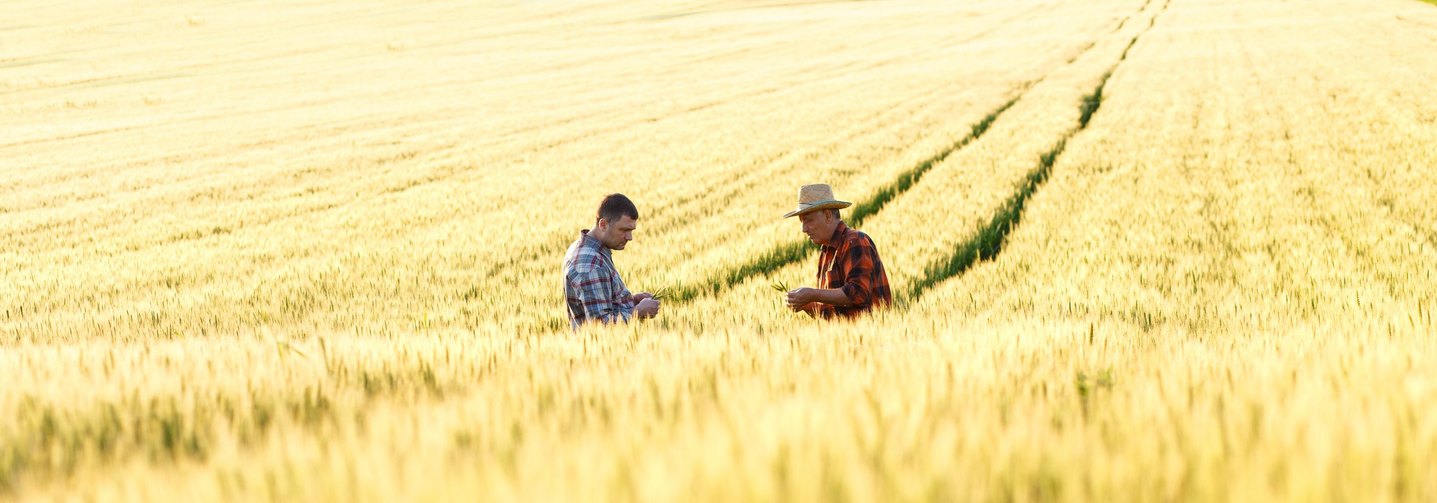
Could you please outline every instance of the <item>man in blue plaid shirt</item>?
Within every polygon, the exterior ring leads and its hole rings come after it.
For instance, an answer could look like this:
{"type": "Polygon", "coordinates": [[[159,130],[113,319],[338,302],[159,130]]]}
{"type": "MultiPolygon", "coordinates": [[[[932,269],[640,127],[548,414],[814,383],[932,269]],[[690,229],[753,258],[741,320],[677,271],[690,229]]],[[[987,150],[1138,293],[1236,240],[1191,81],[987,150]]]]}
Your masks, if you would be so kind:
{"type": "Polygon", "coordinates": [[[609,194],[600,204],[594,229],[585,229],[567,251],[564,266],[566,284],[565,289],[568,313],[572,328],[576,329],[585,322],[596,321],[607,323],[626,322],[636,316],[641,319],[651,318],[657,315],[661,303],[647,292],[632,295],[625,286],[612,261],[611,250],[623,250],[637,227],[638,212],[634,204],[623,194],[609,194]]]}

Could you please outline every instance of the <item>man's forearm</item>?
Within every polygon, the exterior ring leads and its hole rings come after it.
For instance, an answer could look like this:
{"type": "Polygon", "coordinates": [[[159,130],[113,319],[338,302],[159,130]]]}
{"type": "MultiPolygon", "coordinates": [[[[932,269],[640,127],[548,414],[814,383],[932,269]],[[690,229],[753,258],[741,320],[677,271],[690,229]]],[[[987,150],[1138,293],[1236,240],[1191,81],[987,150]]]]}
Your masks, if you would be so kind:
{"type": "Polygon", "coordinates": [[[853,301],[849,299],[842,289],[814,289],[813,300],[820,303],[837,306],[844,307],[855,305],[853,301]]]}

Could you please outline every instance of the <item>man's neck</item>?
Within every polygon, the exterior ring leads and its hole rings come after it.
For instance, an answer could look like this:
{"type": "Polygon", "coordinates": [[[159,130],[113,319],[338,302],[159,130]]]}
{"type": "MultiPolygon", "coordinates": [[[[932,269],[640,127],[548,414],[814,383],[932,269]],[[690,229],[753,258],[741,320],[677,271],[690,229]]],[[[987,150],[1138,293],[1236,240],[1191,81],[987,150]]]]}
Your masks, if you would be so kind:
{"type": "Polygon", "coordinates": [[[586,234],[590,237],[593,238],[600,243],[601,247],[605,250],[609,250],[610,249],[606,242],[607,234],[600,229],[596,228],[591,230],[586,234]]]}
{"type": "Polygon", "coordinates": [[[838,241],[838,237],[842,230],[844,230],[845,226],[844,222],[840,220],[836,224],[827,241],[820,246],[836,247],[836,242],[838,241]]]}

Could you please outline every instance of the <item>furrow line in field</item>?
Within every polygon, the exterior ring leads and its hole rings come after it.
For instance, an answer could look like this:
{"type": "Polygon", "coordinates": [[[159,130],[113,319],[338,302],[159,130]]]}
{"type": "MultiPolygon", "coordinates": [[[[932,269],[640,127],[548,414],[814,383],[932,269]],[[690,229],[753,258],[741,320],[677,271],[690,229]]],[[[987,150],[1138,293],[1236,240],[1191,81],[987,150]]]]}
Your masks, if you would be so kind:
{"type": "MultiPolygon", "coordinates": [[[[590,114],[585,114],[529,128],[487,136],[506,140],[515,137],[524,137],[528,130],[554,127],[587,119],[604,118],[604,124],[570,137],[557,139],[554,143],[540,145],[539,149],[546,149],[613,131],[623,130],[634,125],[650,123],[679,115],[700,111],[724,104],[778,92],[793,86],[781,83],[780,85],[758,90],[747,90],[737,94],[723,95],[717,92],[718,99],[691,106],[669,114],[640,116],[633,120],[616,124],[612,119],[615,112],[629,109],[625,104],[590,114]]],[[[861,69],[862,62],[855,61],[842,65],[826,68],[822,65],[817,65],[810,69],[799,70],[793,73],[811,80],[815,74],[825,75],[824,79],[841,78],[861,69]]],[[[142,126],[123,127],[83,132],[72,136],[34,139],[8,144],[8,146],[83,138],[91,136],[130,131],[142,126]]],[[[958,43],[964,43],[980,38],[1021,17],[1000,20],[992,29],[967,37],[958,43]]],[[[907,60],[917,54],[910,54],[902,57],[889,59],[872,63],[872,67],[880,67],[907,60]]],[[[741,50],[723,55],[735,55],[762,47],[747,47],[741,50]]],[[[573,69],[573,64],[555,65],[554,69],[573,69]]],[[[199,121],[211,120],[219,116],[194,117],[199,121]]],[[[944,44],[928,50],[930,52],[952,46],[944,44]]],[[[460,84],[462,79],[445,84],[460,84]]],[[[670,67],[681,67],[681,64],[669,64],[670,67]]]]}
{"type": "MultiPolygon", "coordinates": [[[[557,139],[551,143],[539,146],[539,151],[617,131],[622,131],[637,125],[672,119],[688,114],[731,103],[789,91],[794,87],[789,82],[769,87],[718,96],[714,99],[663,115],[647,115],[581,132],[573,136],[557,139]]],[[[400,182],[394,189],[401,191],[425,184],[430,184],[445,180],[457,170],[449,169],[447,173],[441,173],[400,182]]],[[[999,25],[982,32],[965,37],[959,44],[970,42],[988,35],[1003,26],[1032,13],[1037,9],[1031,9],[1018,15],[1000,21],[999,25]]],[[[818,81],[843,77],[860,66],[858,61],[826,69],[828,74],[818,81]]],[[[133,130],[141,126],[131,126],[107,130],[82,133],[73,137],[59,138],[49,138],[36,141],[50,141],[133,130]]],[[[874,68],[893,64],[912,58],[909,56],[878,61],[870,65],[874,68]]],[[[50,228],[54,222],[42,222],[33,229],[25,229],[20,232],[50,228]]],[[[821,65],[798,73],[810,75],[822,69],[821,65]]],[[[553,126],[585,118],[581,117],[554,123],[548,123],[544,126],[553,126]]],[[[214,117],[201,116],[191,120],[208,120],[214,117]]],[[[270,113],[268,109],[248,113],[270,113]]],[[[380,194],[396,192],[385,189],[380,194]]],[[[524,155],[531,154],[535,150],[526,150],[524,155]]]]}
{"type": "Polygon", "coordinates": [[[1092,92],[1080,100],[1078,124],[1055,143],[1051,149],[1040,156],[1038,164],[1019,184],[1016,191],[1006,200],[972,238],[960,244],[947,258],[936,261],[926,267],[923,277],[913,283],[903,293],[900,302],[906,304],[920,297],[928,290],[945,280],[963,273],[981,261],[993,259],[1000,254],[1008,236],[1021,222],[1024,208],[1029,198],[1039,190],[1048,178],[1057,159],[1063,152],[1069,139],[1086,129],[1091,119],[1101,106],[1104,88],[1113,74],[1126,59],[1129,52],[1141,37],[1153,28],[1159,14],[1167,9],[1170,0],[1154,15],[1148,27],[1133,37],[1113,67],[1106,72],[1092,92]]]}
{"type": "MultiPolygon", "coordinates": [[[[449,179],[455,174],[469,171],[463,166],[453,166],[438,172],[403,180],[396,180],[392,185],[385,187],[375,186],[369,189],[359,190],[367,195],[380,196],[401,192],[426,184],[431,184],[449,179]]],[[[653,116],[640,118],[627,126],[671,119],[679,115],[695,112],[705,108],[716,106],[732,101],[754,98],[767,93],[782,91],[783,86],[777,86],[754,92],[741,93],[703,104],[697,107],[686,109],[664,117],[653,116]]],[[[60,222],[41,222],[27,228],[15,229],[14,232],[22,234],[52,230],[60,222]]],[[[459,145],[451,144],[436,150],[424,151],[427,156],[456,148],[459,145]]],[[[271,218],[246,223],[243,225],[263,225],[275,219],[271,218]]],[[[365,129],[395,121],[391,119],[364,126],[365,129]]],[[[609,130],[620,130],[624,128],[612,127],[602,131],[593,131],[589,134],[600,134],[609,130]]],[[[163,239],[145,246],[165,244],[171,240],[163,239]]],[[[80,224],[78,218],[65,223],[80,224]]],[[[282,214],[274,218],[283,218],[294,215],[282,214]]],[[[94,197],[84,199],[86,200],[105,195],[97,193],[94,197]]],[[[260,144],[249,144],[245,148],[251,148],[260,144]]],[[[337,165],[333,169],[337,169],[341,166],[337,165]]],[[[381,165],[384,160],[376,163],[381,165]]]]}
{"type": "MultiPolygon", "coordinates": [[[[971,128],[970,132],[956,142],[914,166],[888,185],[880,189],[866,200],[856,204],[850,218],[853,225],[857,225],[865,219],[881,210],[883,206],[918,182],[926,172],[949,156],[983,135],[997,118],[1019,100],[1031,84],[1020,87],[1018,94],[988,114],[971,128]]],[[[811,245],[800,240],[777,246],[764,254],[745,264],[720,275],[716,280],[700,285],[685,285],[677,288],[672,297],[675,301],[684,302],[705,294],[715,294],[740,283],[752,276],[769,272],[803,259],[809,252],[811,245]]]]}
{"type": "MultiPolygon", "coordinates": [[[[650,218],[646,227],[651,231],[664,228],[676,222],[685,222],[690,218],[703,212],[703,205],[694,204],[704,200],[728,201],[737,194],[744,192],[769,179],[775,174],[789,172],[798,165],[791,165],[780,171],[745,171],[740,176],[719,180],[720,185],[696,184],[706,188],[703,192],[679,198],[652,209],[648,213],[662,216],[650,218]]],[[[861,219],[877,212],[885,204],[918,180],[921,174],[914,176],[910,169],[895,181],[883,186],[876,195],[858,209],[857,218],[861,219]]],[[[491,265],[492,274],[519,266],[526,262],[552,253],[554,249],[562,249],[573,238],[567,234],[530,245],[526,252],[517,254],[513,260],[491,265]]],[[[1095,44],[1091,43],[1078,48],[1075,54],[1066,60],[1070,64],[1083,54],[1092,49],[1095,44]]],[[[981,38],[995,31],[997,27],[963,38],[960,44],[981,38]]],[[[1043,80],[1041,76],[1033,80],[1021,84],[1015,89],[1020,92],[1043,80]]],[[[861,129],[851,133],[837,143],[845,143],[866,132],[861,129]]],[[[778,163],[780,159],[797,155],[802,152],[789,151],[778,155],[773,162],[778,163]]],[[[1031,9],[1023,14],[1001,21],[1006,24],[1040,9],[1031,9]]],[[[776,247],[770,254],[779,253],[791,246],[776,247]]],[[[981,122],[984,129],[993,123],[991,118],[981,122]]],[[[937,95],[943,90],[936,90],[923,96],[937,95]]],[[[879,113],[872,117],[892,115],[888,113],[879,113]]],[[[932,158],[921,164],[936,163],[932,158]]],[[[1010,101],[1003,109],[1012,106],[1010,101]]]]}
{"type": "MultiPolygon", "coordinates": [[[[1016,96],[994,110],[973,126],[969,134],[948,147],[916,165],[888,184],[880,188],[871,196],[855,205],[848,219],[850,224],[857,226],[869,217],[879,213],[886,204],[900,196],[918,182],[926,172],[954,153],[981,137],[1001,115],[1019,101],[1030,88],[1043,78],[1023,84],[1016,96]]],[[[714,295],[731,288],[754,276],[770,273],[788,265],[799,262],[811,252],[812,245],[802,240],[778,245],[744,264],[713,276],[703,283],[678,286],[670,297],[676,302],[686,302],[704,295],[714,295]]],[[[1081,48],[1079,56],[1092,48],[1097,44],[1089,44],[1081,48]]],[[[1137,10],[1134,15],[1148,9],[1150,0],[1137,10]]],[[[1127,50],[1133,46],[1131,42],[1121,57],[1126,58],[1127,50]]],[[[1076,61],[1078,57],[1072,57],[1068,62],[1076,61]]]]}
{"type": "MultiPolygon", "coordinates": [[[[745,170],[740,174],[720,181],[716,184],[705,183],[695,184],[705,187],[706,191],[684,196],[645,211],[644,226],[648,232],[658,231],[690,221],[704,212],[704,200],[728,201],[777,175],[782,175],[800,167],[802,157],[814,150],[826,151],[884,128],[895,118],[911,113],[918,113],[922,101],[943,92],[940,87],[909,100],[915,104],[895,107],[867,115],[854,123],[857,127],[847,129],[833,142],[782,151],[762,164],[766,166],[779,166],[775,168],[745,170]]],[[[503,270],[521,266],[524,262],[551,254],[555,249],[563,250],[574,238],[567,232],[561,236],[533,244],[515,256],[513,261],[491,265],[490,274],[497,274],[503,270]]]]}
{"type": "MultiPolygon", "coordinates": [[[[627,130],[637,125],[648,124],[737,102],[794,91],[796,82],[784,82],[779,84],[757,89],[752,89],[691,105],[668,114],[644,116],[625,122],[615,122],[612,118],[612,111],[607,110],[597,113],[509,132],[501,136],[520,136],[538,130],[546,129],[592,118],[605,118],[605,123],[593,129],[582,131],[568,137],[560,138],[525,151],[526,155],[612,132],[627,130]]],[[[835,66],[819,65],[792,73],[806,77],[801,84],[808,85],[849,77],[856,72],[872,70],[920,58],[936,52],[969,43],[981,39],[1018,20],[1023,19],[1040,10],[1039,6],[998,21],[988,29],[962,38],[950,44],[939,44],[921,51],[872,62],[853,61],[835,66]]]]}
{"type": "MultiPolygon", "coordinates": [[[[610,110],[606,110],[504,133],[504,137],[521,136],[534,131],[553,128],[586,119],[599,118],[604,119],[603,123],[588,131],[582,131],[568,137],[560,138],[535,148],[541,151],[610,132],[626,130],[634,126],[672,118],[679,115],[702,111],[726,104],[793,90],[797,82],[781,82],[764,88],[747,90],[689,106],[668,115],[639,117],[627,122],[616,122],[612,120],[614,111],[626,109],[626,105],[610,110]]],[[[932,53],[978,40],[993,33],[1017,20],[1024,18],[1041,9],[1035,8],[1001,20],[989,29],[966,37],[951,44],[936,45],[921,51],[871,62],[865,66],[862,61],[854,61],[834,66],[820,64],[792,72],[792,75],[803,76],[803,84],[811,85],[815,83],[850,77],[853,73],[885,67],[922,57],[932,53]]]]}
{"type": "MultiPolygon", "coordinates": [[[[778,92],[791,86],[780,85],[754,91],[750,90],[686,108],[668,116],[655,116],[639,117],[631,123],[626,123],[619,126],[610,125],[605,128],[581,132],[579,136],[567,139],[559,139],[560,143],[602,134],[614,130],[621,130],[636,124],[643,124],[672,118],[677,115],[695,112],[739,100],[743,100],[778,92]]],[[[999,21],[996,26],[982,32],[967,36],[957,43],[960,45],[987,36],[1005,25],[1030,15],[1039,9],[1034,8],[999,21]]],[[[448,178],[442,175],[438,177],[431,176],[403,183],[397,187],[400,191],[417,185],[436,182],[448,178]]],[[[859,63],[855,62],[830,69],[836,75],[844,75],[859,63]]],[[[897,59],[878,61],[874,66],[882,66],[895,63],[897,59]]],[[[134,129],[134,126],[116,130],[85,133],[83,134],[97,134],[134,129]]],[[[46,222],[41,224],[41,228],[49,228],[54,223],[46,222]]],[[[539,148],[547,148],[555,146],[551,144],[539,148]]],[[[799,72],[810,74],[814,72],[799,72]]]]}
{"type": "MultiPolygon", "coordinates": [[[[641,117],[632,121],[619,123],[612,120],[614,112],[626,109],[626,105],[610,110],[599,111],[503,133],[503,137],[522,136],[532,132],[566,125],[586,119],[603,119],[604,123],[592,129],[536,147],[539,151],[549,149],[586,138],[614,131],[621,131],[637,125],[668,119],[678,115],[700,111],[731,103],[792,90],[798,82],[782,82],[776,85],[754,90],[748,90],[702,103],[691,105],[670,115],[641,117]]],[[[791,73],[803,77],[803,84],[811,84],[849,77],[854,73],[876,69],[924,57],[932,53],[976,41],[994,33],[1003,28],[1040,10],[1044,6],[1039,6],[998,21],[992,27],[949,44],[935,45],[920,51],[868,63],[865,67],[861,61],[849,62],[835,66],[815,65],[791,73]]],[[[742,50],[733,54],[743,54],[742,50]]]]}
{"type": "MultiPolygon", "coordinates": [[[[592,137],[616,131],[625,131],[635,126],[674,118],[684,114],[698,112],[730,103],[787,92],[794,92],[795,87],[793,83],[780,84],[743,92],[690,106],[669,115],[641,117],[625,122],[606,119],[604,123],[588,131],[582,131],[568,137],[560,138],[526,151],[527,154],[549,150],[592,137]]],[[[976,41],[994,33],[1014,22],[1039,11],[1044,6],[1038,6],[1002,20],[986,30],[965,37],[949,45],[939,45],[916,52],[867,63],[856,61],[826,68],[819,65],[812,70],[803,70],[794,74],[807,76],[803,83],[809,85],[849,77],[854,73],[870,71],[921,58],[942,50],[976,41]],[[820,68],[829,71],[821,78],[811,78],[820,68]]],[[[561,125],[592,117],[604,118],[612,115],[606,112],[526,129],[538,130],[561,125]]]]}

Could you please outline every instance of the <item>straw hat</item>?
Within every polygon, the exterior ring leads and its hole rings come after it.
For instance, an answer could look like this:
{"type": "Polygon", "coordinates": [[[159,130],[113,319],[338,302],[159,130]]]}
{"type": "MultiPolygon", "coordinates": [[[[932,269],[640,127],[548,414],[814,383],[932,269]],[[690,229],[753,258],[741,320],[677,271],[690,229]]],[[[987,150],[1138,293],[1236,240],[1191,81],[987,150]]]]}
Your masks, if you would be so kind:
{"type": "Polygon", "coordinates": [[[799,201],[797,209],[784,215],[784,219],[790,217],[824,209],[841,209],[850,206],[851,202],[836,200],[832,188],[826,184],[810,184],[801,187],[799,193],[799,201]]]}

